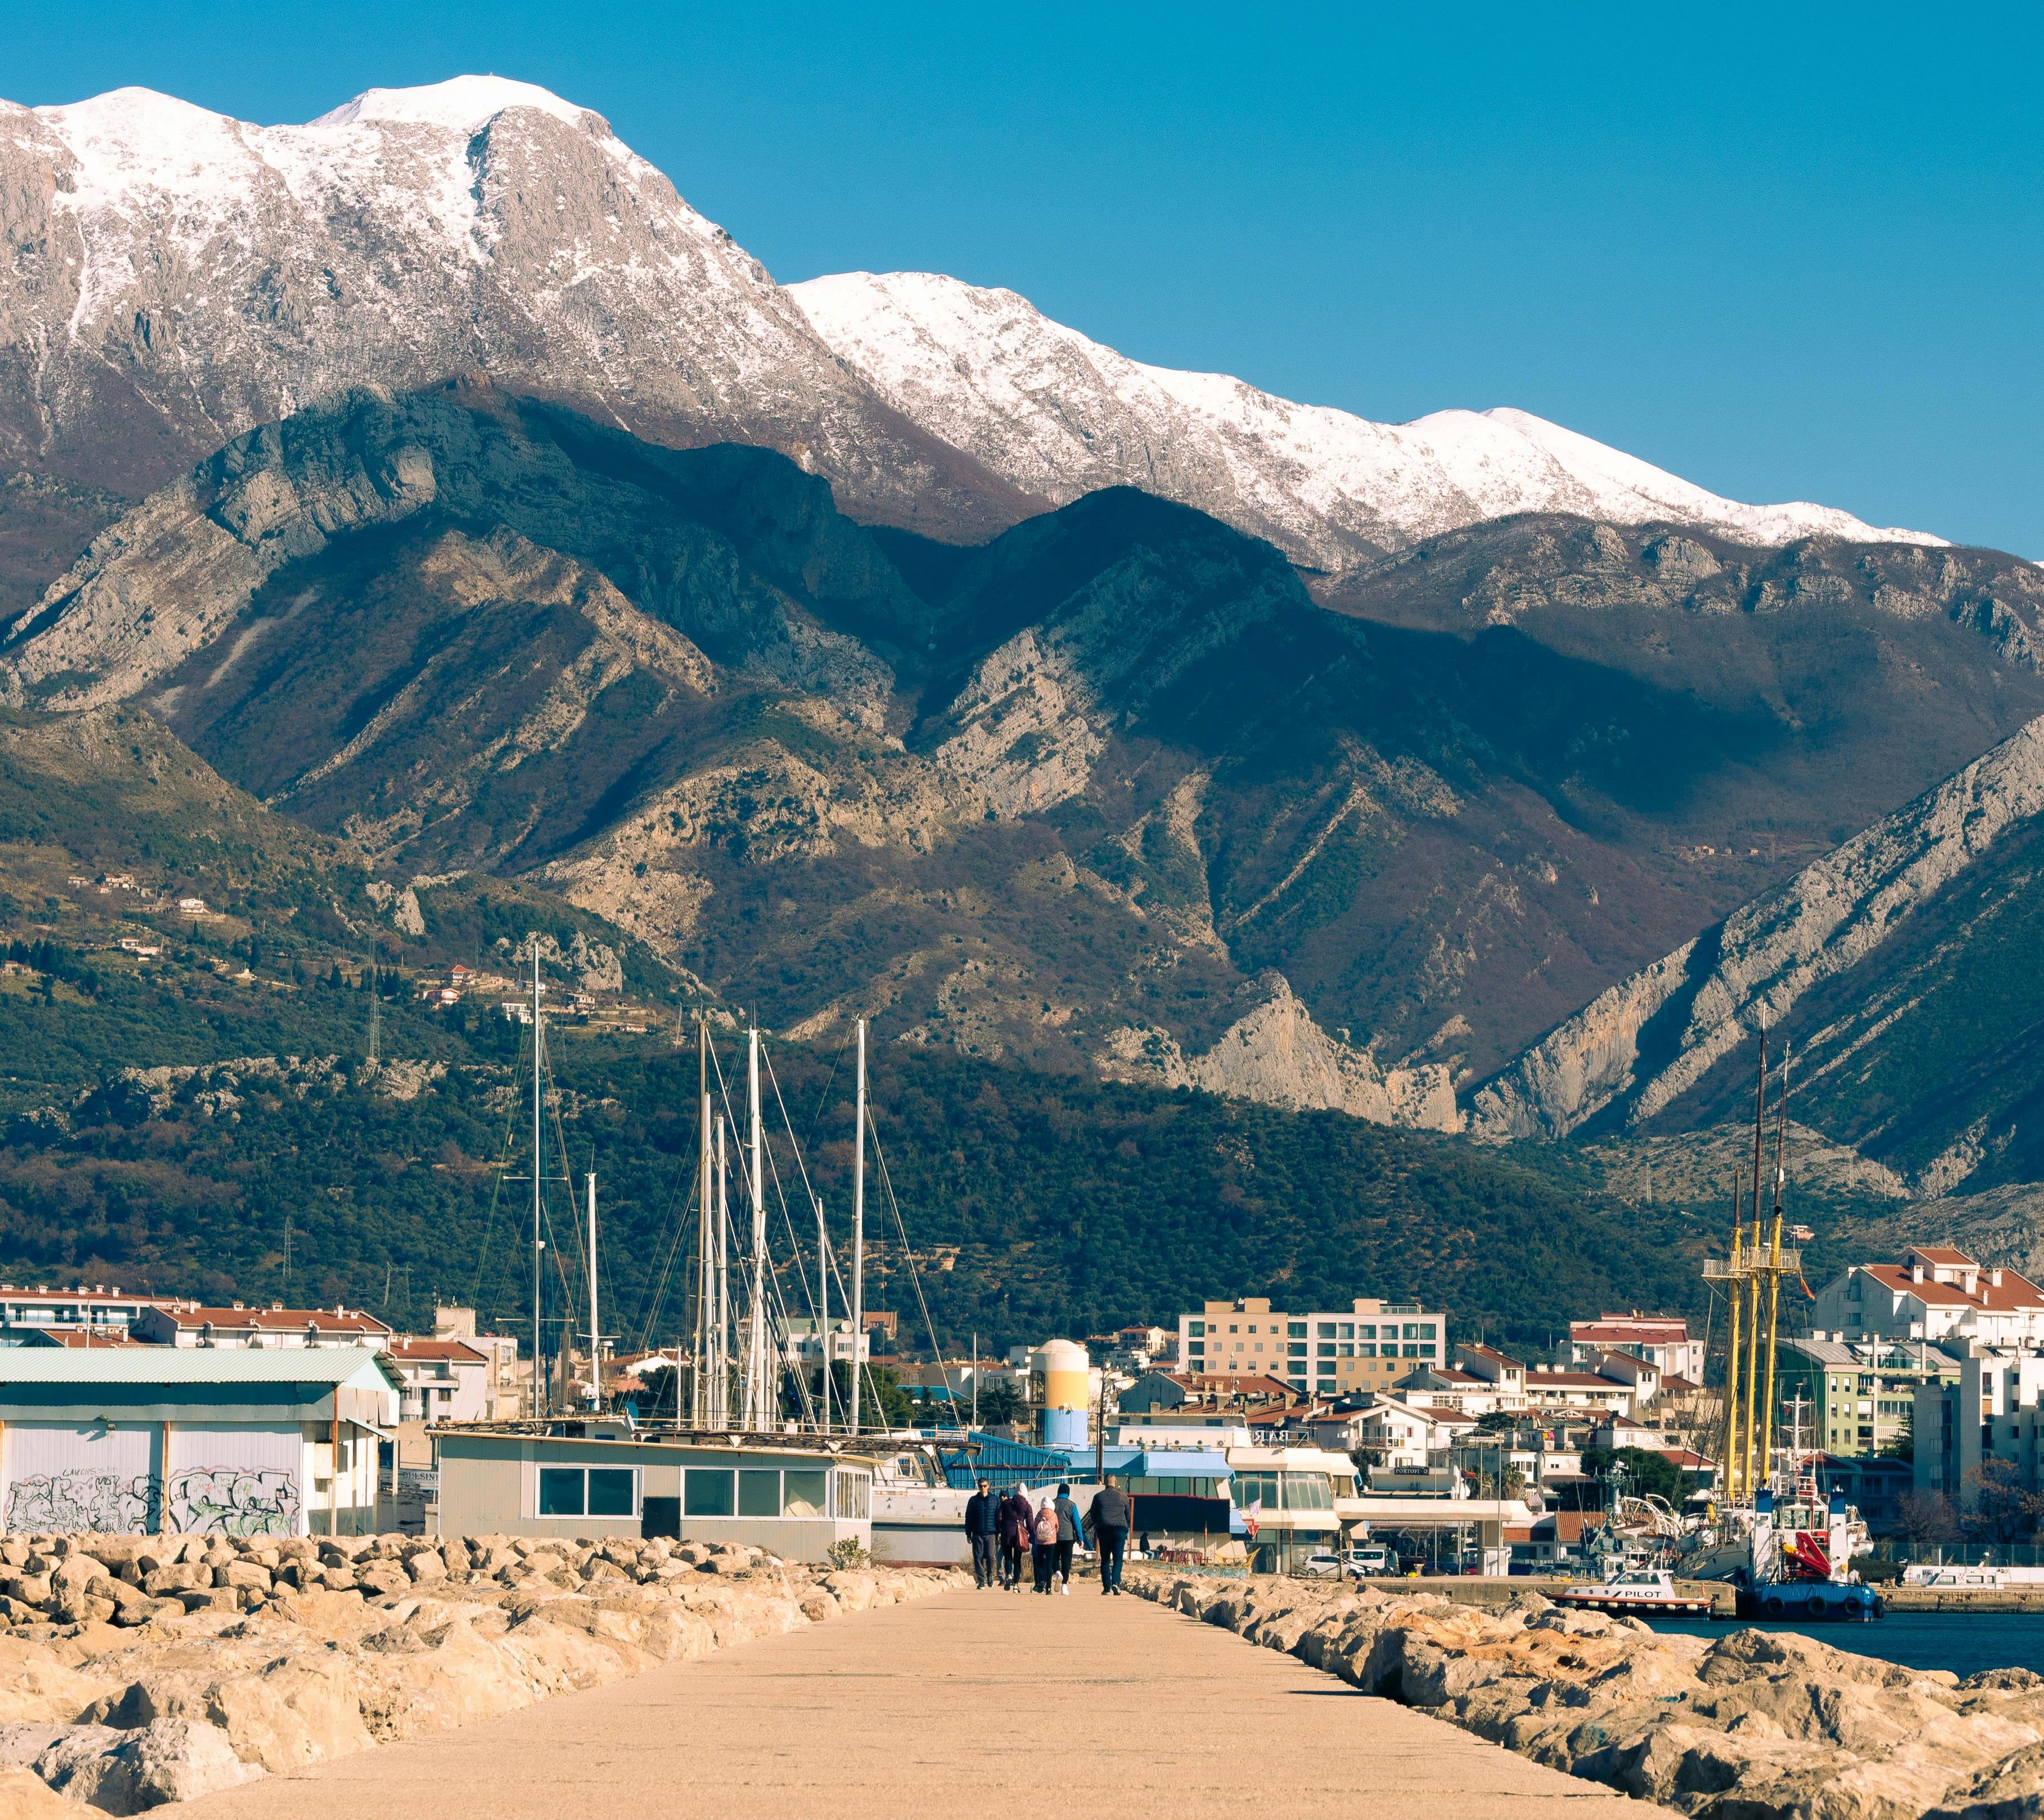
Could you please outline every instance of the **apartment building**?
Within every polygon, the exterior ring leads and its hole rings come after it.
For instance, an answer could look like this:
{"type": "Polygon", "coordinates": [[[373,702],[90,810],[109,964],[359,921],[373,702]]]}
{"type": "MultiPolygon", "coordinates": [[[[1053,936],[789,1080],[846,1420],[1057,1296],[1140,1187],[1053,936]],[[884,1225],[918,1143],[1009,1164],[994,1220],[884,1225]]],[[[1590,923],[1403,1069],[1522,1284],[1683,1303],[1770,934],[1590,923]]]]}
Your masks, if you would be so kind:
{"type": "Polygon", "coordinates": [[[1300,1396],[1335,1396],[1358,1390],[1385,1389],[1408,1371],[1447,1359],[1448,1316],[1418,1304],[1357,1297],[1347,1309],[1297,1312],[1274,1309],[1267,1298],[1207,1301],[1199,1313],[1181,1315],[1178,1323],[1179,1353],[1186,1372],[1208,1375],[1264,1374],[1279,1378],[1300,1396]]]}
{"type": "Polygon", "coordinates": [[[2040,1392],[2044,1391],[2044,1355],[2028,1347],[1973,1345],[1953,1377],[1918,1387],[1914,1397],[1914,1480],[1917,1492],[1940,1493],[1963,1507],[1977,1495],[1979,1471],[1988,1460],[2006,1462],[2020,1485],[2033,1492],[2044,1489],[2044,1476],[2040,1476],[2040,1452],[2044,1452],[2044,1409],[2040,1409],[2040,1392]]]}
{"type": "Polygon", "coordinates": [[[1680,1317],[1642,1315],[1635,1311],[1631,1314],[1603,1314],[1593,1320],[1571,1321],[1570,1330],[1571,1362],[1596,1370],[1604,1353],[1621,1353],[1636,1357],[1655,1369],[1662,1379],[1677,1376],[1695,1384],[1703,1383],[1705,1364],[1704,1341],[1691,1337],[1687,1320],[1680,1317]]]}
{"type": "Polygon", "coordinates": [[[1919,1246],[1908,1250],[1898,1264],[1855,1265],[1827,1284],[1816,1296],[1808,1330],[1813,1334],[1837,1334],[1846,1342],[1880,1339],[1931,1342],[1976,1341],[1991,1346],[2044,1344],[2044,1292],[2015,1270],[1982,1265],[1961,1250],[1919,1246]]]}
{"type": "Polygon", "coordinates": [[[140,1310],[131,1325],[133,1337],[149,1344],[187,1348],[240,1348],[367,1347],[377,1350],[386,1350],[393,1334],[388,1324],[363,1311],[339,1307],[331,1309],[287,1309],[278,1304],[254,1308],[239,1303],[217,1307],[187,1302],[163,1304],[140,1310]]]}
{"type": "Polygon", "coordinates": [[[1958,1380],[1961,1368],[1958,1357],[1923,1341],[1850,1340],[1833,1333],[1780,1342],[1777,1352],[1777,1419],[1785,1427],[1800,1418],[1805,1442],[1838,1458],[1869,1457],[1891,1452],[1912,1430],[1916,1392],[1923,1387],[1958,1380]]]}

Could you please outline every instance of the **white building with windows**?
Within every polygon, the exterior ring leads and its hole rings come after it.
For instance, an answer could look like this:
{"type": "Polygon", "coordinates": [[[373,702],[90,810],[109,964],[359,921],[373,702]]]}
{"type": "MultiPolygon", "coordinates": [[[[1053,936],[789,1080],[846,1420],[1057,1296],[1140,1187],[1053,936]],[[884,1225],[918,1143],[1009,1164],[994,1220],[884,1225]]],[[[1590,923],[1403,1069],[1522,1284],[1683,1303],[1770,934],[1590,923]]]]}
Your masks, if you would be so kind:
{"type": "Polygon", "coordinates": [[[1989,1346],[1974,1344],[1959,1361],[1957,1378],[1922,1385],[1915,1391],[1913,1450],[1915,1488],[1919,1493],[1940,1493],[1962,1510],[1977,1501],[1981,1489],[1981,1471],[2004,1475],[2032,1494],[2044,1489],[2044,1354],[2027,1346],[1989,1346]]]}
{"type": "Polygon", "coordinates": [[[1229,1492],[1256,1571],[1282,1572],[1296,1566],[1308,1555],[1336,1548],[1343,1519],[1336,1505],[1351,1505],[1357,1496],[1356,1468],[1346,1454],[1312,1447],[1248,1446],[1228,1448],[1229,1492]],[[1256,1534],[1247,1538],[1247,1526],[1254,1522],[1256,1534]]]}
{"type": "Polygon", "coordinates": [[[1200,1312],[1181,1315],[1178,1323],[1179,1351],[1187,1372],[1209,1375],[1266,1375],[1279,1379],[1299,1396],[1336,1396],[1361,1390],[1383,1390],[1420,1365],[1437,1365],[1448,1357],[1448,1316],[1418,1304],[1358,1297],[1347,1309],[1293,1313],[1274,1308],[1267,1298],[1247,1298],[1233,1301],[1208,1301],[1200,1312]]]}
{"type": "Polygon", "coordinates": [[[1871,1338],[1927,1342],[1976,1341],[1988,1346],[2044,1345],[2044,1292],[2015,1269],[1981,1265],[1965,1253],[1950,1247],[1916,1246],[1906,1251],[1899,1264],[1854,1266],[1819,1290],[1808,1317],[1812,1334],[1832,1334],[1846,1344],[1871,1338]]]}

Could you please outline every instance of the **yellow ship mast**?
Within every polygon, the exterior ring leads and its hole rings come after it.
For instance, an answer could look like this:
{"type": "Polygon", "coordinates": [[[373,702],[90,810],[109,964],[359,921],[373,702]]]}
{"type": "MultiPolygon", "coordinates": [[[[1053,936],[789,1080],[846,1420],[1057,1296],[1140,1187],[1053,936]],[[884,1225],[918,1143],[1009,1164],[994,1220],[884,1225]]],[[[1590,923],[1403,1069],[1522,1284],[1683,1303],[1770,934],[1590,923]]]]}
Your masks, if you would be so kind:
{"type": "Polygon", "coordinates": [[[1769,1480],[1773,1440],[1780,1279],[1784,1273],[1800,1273],[1800,1251],[1782,1249],[1787,1050],[1784,1054],[1782,1091],[1777,1103],[1776,1179],[1771,1234],[1764,1231],[1762,1201],[1768,1070],[1763,1027],[1757,1089],[1750,1238],[1745,1227],[1742,1185],[1735,1173],[1731,1252],[1725,1261],[1706,1260],[1704,1277],[1727,1287],[1730,1307],[1725,1396],[1726,1420],[1723,1466],[1726,1503],[1750,1503],[1769,1480]]]}

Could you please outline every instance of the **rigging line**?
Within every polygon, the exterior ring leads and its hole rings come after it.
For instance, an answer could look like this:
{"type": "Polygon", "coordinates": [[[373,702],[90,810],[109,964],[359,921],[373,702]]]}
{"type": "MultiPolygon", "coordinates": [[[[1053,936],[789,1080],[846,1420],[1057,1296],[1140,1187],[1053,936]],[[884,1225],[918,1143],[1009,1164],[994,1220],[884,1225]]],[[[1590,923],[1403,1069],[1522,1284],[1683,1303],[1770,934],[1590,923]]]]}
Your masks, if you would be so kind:
{"type": "MultiPolygon", "coordinates": [[[[682,1158],[678,1154],[668,1191],[667,1200],[656,1231],[665,1230],[674,1216],[675,1205],[680,1196],[682,1179],[682,1158]]],[[[645,1350],[652,1325],[650,1298],[654,1287],[651,1277],[645,1281],[638,1320],[641,1350],[645,1350]]],[[[689,1202],[674,1231],[673,1245],[678,1247],[687,1227],[700,1187],[690,1158],[689,1202]]],[[[674,1249],[671,1246],[669,1253],[670,1269],[674,1249]]],[[[665,1275],[660,1279],[664,1296],[665,1275]]]]}
{"type": "Polygon", "coordinates": [[[664,1304],[676,1260],[690,1227],[697,1203],[697,1188],[692,1186],[687,1209],[674,1228],[674,1237],[656,1283],[649,1285],[647,1302],[640,1327],[639,1350],[652,1350],[652,1337],[659,1314],[664,1304]]]}
{"type": "Polygon", "coordinates": [[[811,1118],[809,1141],[813,1142],[818,1124],[831,1088],[847,1050],[852,1040],[852,1033],[849,1031],[841,1040],[839,1049],[833,1058],[830,1073],[820,1094],[811,1118]]]}
{"type": "Polygon", "coordinates": [[[732,1108],[729,1089],[723,1077],[713,1040],[709,1045],[709,1058],[727,1119],[732,1126],[734,1138],[733,1148],[736,1152],[736,1178],[743,1199],[750,1200],[751,1189],[746,1168],[746,1151],[749,1146],[742,1135],[745,1129],[732,1108]]]}
{"type": "MultiPolygon", "coordinates": [[[[505,1115],[505,1134],[482,1241],[471,1293],[471,1306],[479,1306],[481,1289],[502,1187],[513,1143],[518,1109],[517,1092],[507,1095],[505,1115]]],[[[518,1049],[510,1077],[515,1082],[524,1058],[524,1039],[521,1032],[518,1049]]]]}
{"type": "MultiPolygon", "coordinates": [[[[867,1125],[871,1134],[882,1184],[894,1218],[912,1282],[932,1347],[942,1373],[942,1349],[924,1298],[920,1275],[905,1234],[905,1229],[892,1187],[880,1141],[868,1107],[867,1125]]],[[[948,1386],[947,1373],[944,1373],[947,1389],[948,1386]]]]}
{"type": "Polygon", "coordinates": [[[801,1142],[794,1134],[778,1081],[763,1042],[761,1051],[770,1083],[773,1085],[776,1103],[781,1112],[805,1190],[813,1208],[817,1198],[809,1177],[802,1154],[801,1142]]]}
{"type": "Polygon", "coordinates": [[[787,1233],[793,1260],[792,1267],[803,1289],[805,1304],[813,1319],[816,1315],[815,1300],[807,1279],[803,1254],[793,1227],[769,1135],[762,1129],[763,1164],[770,1180],[783,1216],[784,1227],[787,1233]]]}

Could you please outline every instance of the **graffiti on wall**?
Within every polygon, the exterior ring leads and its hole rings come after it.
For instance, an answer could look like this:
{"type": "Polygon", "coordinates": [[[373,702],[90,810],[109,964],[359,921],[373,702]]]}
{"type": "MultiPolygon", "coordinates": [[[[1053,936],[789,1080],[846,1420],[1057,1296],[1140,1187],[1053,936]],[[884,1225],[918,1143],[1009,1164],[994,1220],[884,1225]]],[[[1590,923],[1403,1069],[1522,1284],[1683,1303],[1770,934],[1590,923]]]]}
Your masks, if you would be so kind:
{"type": "Polygon", "coordinates": [[[5,1519],[6,1529],[16,1534],[147,1533],[157,1528],[161,1484],[153,1475],[127,1476],[83,1467],[17,1480],[9,1486],[5,1519]]]}
{"type": "Polygon", "coordinates": [[[169,1502],[172,1527],[182,1533],[235,1536],[288,1536],[294,1534],[300,1501],[297,1481],[289,1472],[227,1467],[184,1470],[172,1475],[169,1502]]]}

